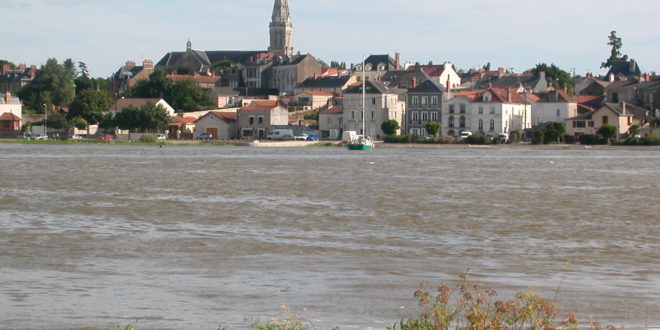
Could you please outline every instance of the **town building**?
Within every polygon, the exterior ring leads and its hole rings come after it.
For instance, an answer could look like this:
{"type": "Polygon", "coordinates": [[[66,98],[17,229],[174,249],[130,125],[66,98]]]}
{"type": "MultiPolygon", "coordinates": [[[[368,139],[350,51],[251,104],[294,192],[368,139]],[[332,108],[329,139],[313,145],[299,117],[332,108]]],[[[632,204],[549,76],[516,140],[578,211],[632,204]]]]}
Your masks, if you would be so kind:
{"type": "Polygon", "coordinates": [[[332,100],[336,95],[331,92],[326,92],[307,91],[294,95],[290,103],[288,104],[290,108],[294,107],[298,110],[312,110],[319,109],[330,104],[332,100]]]}
{"type": "Polygon", "coordinates": [[[267,49],[276,56],[291,57],[293,54],[292,38],[293,34],[293,26],[292,24],[287,0],[276,0],[273,7],[272,19],[269,26],[270,32],[270,47],[267,49]]]}
{"type": "Polygon", "coordinates": [[[385,135],[381,128],[382,123],[389,120],[396,120],[403,129],[404,123],[404,116],[406,111],[405,90],[387,87],[384,83],[376,80],[368,80],[365,82],[349,88],[344,92],[343,109],[343,122],[346,131],[355,131],[359,134],[365,134],[377,139],[383,138],[385,135]],[[363,85],[365,89],[364,116],[363,113],[363,85]],[[363,129],[363,119],[366,132],[363,129]]]}
{"type": "Polygon", "coordinates": [[[411,66],[406,69],[410,70],[414,70],[418,69],[424,72],[433,80],[437,83],[445,88],[445,89],[450,88],[450,89],[459,88],[461,84],[461,78],[455,70],[454,65],[450,62],[445,62],[441,65],[419,65],[411,66]]]}
{"type": "Polygon", "coordinates": [[[442,118],[443,101],[445,97],[446,90],[442,86],[434,80],[429,79],[419,85],[413,84],[412,88],[409,89],[407,94],[406,119],[404,127],[407,134],[422,137],[429,137],[426,126],[430,122],[440,123],[442,118]]]}
{"type": "Polygon", "coordinates": [[[319,115],[319,129],[322,138],[327,139],[332,139],[334,140],[339,139],[342,137],[344,125],[343,122],[343,107],[339,105],[336,105],[322,111],[319,115]]]}
{"type": "Polygon", "coordinates": [[[531,127],[531,105],[514,89],[492,88],[486,90],[461,92],[454,94],[454,97],[446,102],[443,111],[443,135],[456,136],[463,132],[495,136],[500,133],[509,133],[515,130],[520,132],[531,127]]]}
{"type": "Polygon", "coordinates": [[[114,90],[117,95],[121,95],[127,92],[130,88],[134,87],[137,82],[141,80],[149,79],[150,75],[154,72],[154,63],[150,60],[144,60],[142,66],[137,66],[135,61],[128,61],[113,75],[114,85],[114,90]]]}
{"type": "Polygon", "coordinates": [[[531,105],[532,126],[538,126],[546,123],[555,122],[559,122],[564,123],[567,119],[578,115],[578,104],[576,100],[562,91],[551,90],[544,92],[539,92],[532,94],[523,94],[523,96],[531,105]]]}
{"type": "Polygon", "coordinates": [[[395,70],[401,70],[400,63],[400,54],[396,53],[394,59],[387,54],[379,55],[371,55],[362,62],[353,66],[354,72],[358,77],[359,80],[361,80],[363,70],[366,80],[380,80],[387,72],[395,70]],[[364,65],[364,71],[363,68],[363,63],[364,65]]]}
{"type": "Polygon", "coordinates": [[[570,118],[566,120],[566,134],[578,138],[583,135],[595,135],[604,124],[615,125],[617,133],[616,138],[620,139],[623,135],[628,133],[630,128],[634,123],[634,114],[626,109],[627,105],[626,103],[617,104],[607,103],[598,109],[592,112],[570,118]]]}
{"type": "Polygon", "coordinates": [[[271,68],[271,78],[270,87],[273,88],[278,89],[281,95],[288,95],[293,94],[295,87],[310,77],[320,74],[322,70],[320,63],[310,54],[302,55],[298,54],[290,57],[277,58],[274,64],[271,68]]]}
{"type": "Polygon", "coordinates": [[[3,64],[0,73],[0,92],[9,92],[16,95],[21,89],[32,81],[36,77],[37,69],[35,65],[30,66],[29,68],[24,64],[19,64],[16,68],[12,69],[8,64],[3,64]]]}
{"type": "Polygon", "coordinates": [[[306,79],[295,87],[294,94],[298,94],[304,92],[329,92],[338,95],[342,95],[344,90],[357,81],[357,76],[347,74],[346,75],[328,76],[314,76],[306,79]]]}
{"type": "Polygon", "coordinates": [[[190,116],[186,116],[181,115],[172,117],[169,126],[169,138],[178,140],[183,139],[192,139],[195,130],[197,118],[190,116]]]}
{"type": "Polygon", "coordinates": [[[235,112],[210,111],[206,115],[202,116],[195,121],[194,137],[200,138],[201,134],[206,133],[211,134],[213,140],[214,139],[227,140],[236,138],[236,133],[237,113],[235,112]]]}
{"type": "Polygon", "coordinates": [[[289,113],[285,105],[279,101],[267,100],[255,100],[248,105],[237,110],[237,123],[238,137],[248,139],[257,139],[261,140],[266,138],[270,131],[270,128],[275,125],[289,125],[289,113]]]}

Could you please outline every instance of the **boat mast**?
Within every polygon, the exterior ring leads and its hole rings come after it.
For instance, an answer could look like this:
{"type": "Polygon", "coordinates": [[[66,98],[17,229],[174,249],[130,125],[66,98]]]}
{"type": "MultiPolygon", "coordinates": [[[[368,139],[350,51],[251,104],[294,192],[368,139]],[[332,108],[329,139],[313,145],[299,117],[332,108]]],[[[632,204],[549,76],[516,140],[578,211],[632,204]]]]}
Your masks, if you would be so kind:
{"type": "Polygon", "coordinates": [[[364,57],[363,55],[362,70],[362,125],[363,131],[362,129],[362,134],[365,138],[367,136],[366,131],[366,127],[365,123],[366,119],[365,117],[366,99],[366,89],[365,68],[365,62],[364,57]]]}

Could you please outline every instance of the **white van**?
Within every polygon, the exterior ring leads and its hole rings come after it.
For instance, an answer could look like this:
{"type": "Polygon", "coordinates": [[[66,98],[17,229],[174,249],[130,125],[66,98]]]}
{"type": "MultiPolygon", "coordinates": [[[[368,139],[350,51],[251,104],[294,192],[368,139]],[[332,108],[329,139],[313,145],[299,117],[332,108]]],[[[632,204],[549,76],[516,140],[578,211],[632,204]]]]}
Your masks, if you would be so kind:
{"type": "Polygon", "coordinates": [[[472,135],[472,132],[468,131],[462,131],[461,133],[460,131],[459,137],[462,138],[466,138],[472,135]]]}
{"type": "Polygon", "coordinates": [[[267,135],[266,139],[269,140],[293,140],[294,138],[294,134],[292,129],[274,129],[267,135]]]}
{"type": "Polygon", "coordinates": [[[355,131],[344,131],[342,137],[342,142],[345,143],[351,143],[357,136],[357,132],[355,131]]]}

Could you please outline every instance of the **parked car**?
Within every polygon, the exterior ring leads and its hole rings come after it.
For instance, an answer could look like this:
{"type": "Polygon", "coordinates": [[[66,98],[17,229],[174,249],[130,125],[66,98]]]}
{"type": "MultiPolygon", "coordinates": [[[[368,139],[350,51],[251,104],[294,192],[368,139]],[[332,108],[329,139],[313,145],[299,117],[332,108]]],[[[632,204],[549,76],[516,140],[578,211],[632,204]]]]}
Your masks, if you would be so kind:
{"type": "Polygon", "coordinates": [[[504,143],[508,142],[509,138],[509,134],[507,133],[499,133],[497,136],[498,139],[502,139],[503,143],[504,143]]]}
{"type": "Polygon", "coordinates": [[[47,135],[42,134],[37,136],[33,139],[38,140],[47,140],[49,139],[47,135]]]}
{"type": "Polygon", "coordinates": [[[163,141],[167,139],[167,138],[165,134],[160,133],[155,135],[157,140],[159,141],[163,141]]]}
{"type": "Polygon", "coordinates": [[[294,136],[294,140],[299,140],[306,141],[308,137],[308,134],[302,134],[294,136]]]}
{"type": "Polygon", "coordinates": [[[203,133],[199,135],[199,139],[202,140],[209,140],[213,138],[213,135],[210,133],[203,133]]]}
{"type": "Polygon", "coordinates": [[[113,135],[107,134],[105,134],[101,136],[101,140],[106,141],[112,141],[113,139],[113,135]]]}
{"type": "Polygon", "coordinates": [[[309,141],[319,141],[320,139],[320,137],[316,135],[309,135],[306,140],[309,141]]]}
{"type": "Polygon", "coordinates": [[[266,140],[291,140],[295,139],[294,134],[292,129],[274,129],[270,132],[271,133],[267,135],[266,140]]]}
{"type": "Polygon", "coordinates": [[[82,140],[83,136],[82,138],[82,135],[78,134],[75,134],[71,136],[71,139],[74,140],[82,140]]]}
{"type": "Polygon", "coordinates": [[[468,131],[462,131],[461,133],[460,131],[459,138],[466,138],[472,135],[472,132],[468,131]]]}

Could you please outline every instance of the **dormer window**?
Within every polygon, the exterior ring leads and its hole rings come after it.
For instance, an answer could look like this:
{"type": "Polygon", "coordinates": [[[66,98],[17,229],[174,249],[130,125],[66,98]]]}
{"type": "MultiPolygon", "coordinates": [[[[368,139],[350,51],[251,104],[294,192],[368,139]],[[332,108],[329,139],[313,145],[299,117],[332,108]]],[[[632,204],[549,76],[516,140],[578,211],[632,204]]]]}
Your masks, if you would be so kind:
{"type": "Polygon", "coordinates": [[[492,95],[488,92],[487,92],[483,94],[483,102],[490,102],[492,97],[492,95]]]}
{"type": "Polygon", "coordinates": [[[356,65],[355,68],[356,71],[362,71],[362,65],[356,65]]]}
{"type": "Polygon", "coordinates": [[[367,63],[366,65],[365,63],[365,70],[367,71],[371,71],[372,69],[372,65],[367,63]]]}
{"type": "Polygon", "coordinates": [[[378,71],[384,71],[385,69],[385,65],[381,63],[381,64],[378,65],[378,71]]]}

